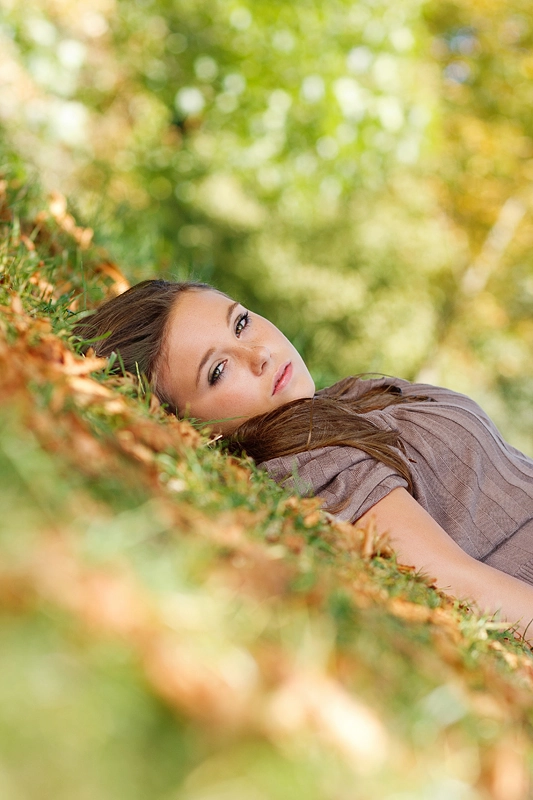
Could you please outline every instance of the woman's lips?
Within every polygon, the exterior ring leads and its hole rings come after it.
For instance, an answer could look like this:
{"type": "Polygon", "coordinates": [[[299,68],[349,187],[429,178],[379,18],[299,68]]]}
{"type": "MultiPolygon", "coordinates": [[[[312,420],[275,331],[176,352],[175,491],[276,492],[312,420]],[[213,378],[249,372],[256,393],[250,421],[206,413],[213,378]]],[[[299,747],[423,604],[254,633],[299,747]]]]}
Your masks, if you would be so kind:
{"type": "Polygon", "coordinates": [[[293,371],[292,362],[289,361],[282,365],[276,373],[274,380],[273,392],[271,393],[274,395],[278,393],[284,389],[290,381],[292,377],[293,371]]]}

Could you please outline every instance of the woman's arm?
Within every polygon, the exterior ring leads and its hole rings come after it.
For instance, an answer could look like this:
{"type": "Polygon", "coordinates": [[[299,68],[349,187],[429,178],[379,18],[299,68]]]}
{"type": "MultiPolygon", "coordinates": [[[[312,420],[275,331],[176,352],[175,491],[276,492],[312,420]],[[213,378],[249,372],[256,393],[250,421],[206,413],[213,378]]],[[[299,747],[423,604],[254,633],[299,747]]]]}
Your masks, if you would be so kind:
{"type": "Polygon", "coordinates": [[[461,599],[473,600],[478,611],[491,614],[500,611],[502,619],[513,625],[533,644],[533,625],[526,631],[533,617],[533,587],[471,557],[462,550],[405,489],[399,488],[392,491],[359,519],[358,524],[363,525],[374,520],[378,533],[387,533],[401,563],[412,565],[436,580],[439,588],[461,599]]]}

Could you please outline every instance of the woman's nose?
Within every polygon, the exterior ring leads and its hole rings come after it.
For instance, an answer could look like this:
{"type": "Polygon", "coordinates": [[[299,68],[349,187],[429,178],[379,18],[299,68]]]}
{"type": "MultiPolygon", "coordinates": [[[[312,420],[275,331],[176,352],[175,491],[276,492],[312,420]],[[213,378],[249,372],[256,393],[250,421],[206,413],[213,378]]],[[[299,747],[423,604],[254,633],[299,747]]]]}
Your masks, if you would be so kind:
{"type": "Polygon", "coordinates": [[[252,370],[255,375],[261,375],[271,356],[269,349],[260,345],[250,346],[249,355],[249,362],[252,370]]]}

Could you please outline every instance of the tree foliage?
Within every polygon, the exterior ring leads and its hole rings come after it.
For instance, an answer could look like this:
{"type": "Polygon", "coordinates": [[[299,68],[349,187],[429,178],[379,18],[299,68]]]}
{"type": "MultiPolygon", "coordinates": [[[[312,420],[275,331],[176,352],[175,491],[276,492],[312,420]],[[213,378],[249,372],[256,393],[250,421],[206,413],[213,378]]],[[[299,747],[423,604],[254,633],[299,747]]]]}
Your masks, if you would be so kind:
{"type": "Polygon", "coordinates": [[[431,148],[437,69],[419,70],[429,38],[420,16],[420,2],[355,4],[348,2],[242,5],[225,1],[216,3],[118,3],[102,7],[97,24],[88,9],[42,3],[40,14],[17,2],[10,14],[18,62],[47,110],[34,120],[26,97],[18,123],[30,121],[39,140],[46,136],[50,150],[40,147],[42,168],[52,163],[53,176],[74,196],[83,215],[135,278],[159,272],[174,274],[192,273],[216,283],[274,319],[294,338],[322,382],[344,372],[379,369],[414,374],[433,336],[435,295],[460,247],[438,209],[431,183],[420,177],[420,159],[431,148]],[[58,148],[70,150],[66,164],[57,158],[58,148]]]}

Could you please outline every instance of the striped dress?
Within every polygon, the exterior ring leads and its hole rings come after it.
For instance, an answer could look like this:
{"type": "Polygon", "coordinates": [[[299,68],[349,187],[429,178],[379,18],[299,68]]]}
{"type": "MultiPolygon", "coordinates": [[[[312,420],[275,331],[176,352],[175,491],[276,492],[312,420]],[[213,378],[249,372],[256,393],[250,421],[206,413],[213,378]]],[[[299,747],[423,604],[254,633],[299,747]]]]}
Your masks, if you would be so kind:
{"type": "MultiPolygon", "coordinates": [[[[412,476],[415,498],[464,551],[473,557],[533,585],[533,460],[505,442],[495,425],[476,403],[464,395],[446,389],[395,379],[357,380],[343,399],[358,398],[370,388],[384,384],[399,386],[404,395],[425,395],[432,399],[390,406],[383,410],[367,412],[364,416],[379,428],[398,432],[405,449],[400,455],[407,463],[412,476]]],[[[407,487],[405,479],[393,469],[356,448],[345,446],[329,446],[267,461],[262,464],[274,480],[305,495],[317,495],[323,499],[325,509],[347,503],[337,517],[354,522],[396,487],[407,487]]],[[[335,393],[335,385],[316,393],[321,396],[335,393]]]]}

